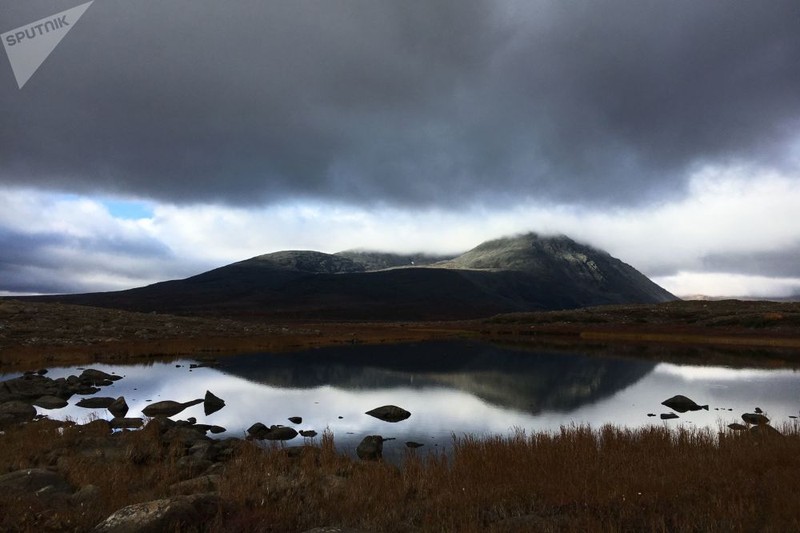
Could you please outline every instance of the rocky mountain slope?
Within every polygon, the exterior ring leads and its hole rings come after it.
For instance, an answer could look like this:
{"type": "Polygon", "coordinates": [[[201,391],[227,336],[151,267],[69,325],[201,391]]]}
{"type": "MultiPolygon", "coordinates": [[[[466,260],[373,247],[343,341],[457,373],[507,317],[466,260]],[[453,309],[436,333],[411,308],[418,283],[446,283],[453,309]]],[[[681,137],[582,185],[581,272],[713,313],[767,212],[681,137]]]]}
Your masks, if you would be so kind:
{"type": "Polygon", "coordinates": [[[575,242],[564,236],[544,237],[532,233],[520,236],[489,241],[455,258],[438,261],[422,256],[398,256],[360,252],[329,254],[311,251],[284,251],[255,257],[182,280],[169,281],[127,291],[46,297],[41,299],[138,311],[285,319],[382,320],[430,320],[472,318],[507,312],[573,308],[605,304],[652,303],[673,300],[673,296],[630,266],[604,252],[575,242]]]}

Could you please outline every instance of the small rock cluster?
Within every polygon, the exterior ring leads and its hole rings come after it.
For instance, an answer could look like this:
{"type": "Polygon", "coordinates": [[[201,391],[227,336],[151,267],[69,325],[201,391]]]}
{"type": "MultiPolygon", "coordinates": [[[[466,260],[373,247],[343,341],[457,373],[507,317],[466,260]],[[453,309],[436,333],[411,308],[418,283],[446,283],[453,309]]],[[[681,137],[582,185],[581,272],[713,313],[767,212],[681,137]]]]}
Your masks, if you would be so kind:
{"type": "MultiPolygon", "coordinates": [[[[762,411],[759,407],[756,406],[753,413],[743,413],[741,417],[745,424],[734,422],[727,425],[728,428],[734,431],[744,431],[749,430],[752,434],[771,435],[781,435],[780,432],[769,424],[770,420],[762,411]]],[[[662,402],[663,405],[682,414],[690,411],[709,410],[709,405],[700,405],[684,395],[676,395],[662,402]]],[[[665,420],[676,419],[681,418],[676,414],[672,412],[660,414],[660,419],[665,420]]],[[[648,416],[655,416],[655,413],[648,413],[648,416]]],[[[726,410],[721,408],[715,408],[715,410],[726,410]]]]}

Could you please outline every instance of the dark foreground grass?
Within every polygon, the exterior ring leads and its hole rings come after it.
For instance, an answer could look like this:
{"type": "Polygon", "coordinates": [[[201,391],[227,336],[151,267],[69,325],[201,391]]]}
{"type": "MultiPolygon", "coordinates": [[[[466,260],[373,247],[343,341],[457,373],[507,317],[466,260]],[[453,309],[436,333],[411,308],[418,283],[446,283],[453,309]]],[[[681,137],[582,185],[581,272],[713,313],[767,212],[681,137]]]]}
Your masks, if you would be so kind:
{"type": "MultiPolygon", "coordinates": [[[[376,531],[800,531],[800,430],[797,425],[779,428],[784,436],[658,427],[639,429],[569,427],[555,433],[526,434],[522,429],[510,437],[456,438],[451,457],[410,452],[401,465],[354,461],[337,453],[328,433],[316,445],[291,456],[281,447],[266,448],[243,441],[221,472],[218,490],[221,502],[203,528],[210,531],[301,531],[325,525],[376,531]]],[[[170,486],[187,476],[176,466],[177,449],[159,441],[157,432],[148,429],[119,436],[116,451],[101,458],[87,451],[88,439],[105,438],[78,427],[61,428],[53,422],[40,422],[7,431],[0,439],[0,473],[34,466],[54,466],[77,488],[91,483],[99,488],[99,496],[86,506],[56,499],[43,506],[36,496],[22,497],[0,493],[0,531],[87,531],[115,510],[127,504],[170,496],[170,486]]]]}

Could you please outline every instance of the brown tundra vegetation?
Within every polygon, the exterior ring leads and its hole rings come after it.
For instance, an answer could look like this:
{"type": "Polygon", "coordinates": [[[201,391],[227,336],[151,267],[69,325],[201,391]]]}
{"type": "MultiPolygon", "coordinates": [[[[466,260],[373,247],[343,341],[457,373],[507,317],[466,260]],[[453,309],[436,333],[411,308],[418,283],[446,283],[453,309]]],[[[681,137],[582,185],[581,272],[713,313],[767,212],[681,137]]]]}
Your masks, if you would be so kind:
{"type": "Polygon", "coordinates": [[[202,492],[205,499],[199,515],[176,515],[168,527],[183,531],[323,531],[323,527],[352,531],[793,531],[800,529],[800,432],[797,425],[782,426],[779,432],[652,428],[641,429],[566,427],[559,432],[527,434],[521,429],[509,437],[455,437],[450,456],[410,450],[401,464],[355,460],[336,452],[330,432],[302,447],[266,446],[244,440],[234,440],[229,457],[200,478],[180,460],[187,453],[181,440],[164,441],[160,424],[151,422],[142,430],[115,434],[116,454],[89,454],[88,442],[109,438],[104,424],[75,425],[43,420],[7,429],[0,437],[0,471],[4,473],[35,467],[59,473],[74,492],[72,496],[0,490],[0,531],[90,531],[117,510],[127,505],[173,497],[178,493],[202,492]]]}

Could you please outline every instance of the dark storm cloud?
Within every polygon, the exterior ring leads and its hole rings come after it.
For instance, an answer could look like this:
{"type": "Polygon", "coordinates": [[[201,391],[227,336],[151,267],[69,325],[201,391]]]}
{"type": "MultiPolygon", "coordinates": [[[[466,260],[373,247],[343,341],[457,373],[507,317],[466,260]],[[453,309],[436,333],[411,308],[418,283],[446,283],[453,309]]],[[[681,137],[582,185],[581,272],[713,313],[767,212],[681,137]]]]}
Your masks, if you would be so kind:
{"type": "MultiPolygon", "coordinates": [[[[742,160],[755,165],[790,165],[789,145],[800,122],[800,8],[794,0],[762,2],[630,1],[341,1],[314,2],[106,1],[96,2],[22,90],[16,89],[10,69],[0,71],[0,181],[80,192],[115,192],[176,202],[215,201],[242,205],[300,197],[408,205],[456,205],[469,200],[499,201],[527,196],[579,202],[636,203],[667,193],[680,194],[689,171],[701,164],[742,160]]],[[[72,2],[1,0],[3,32],[76,4],[72,2]]]]}

